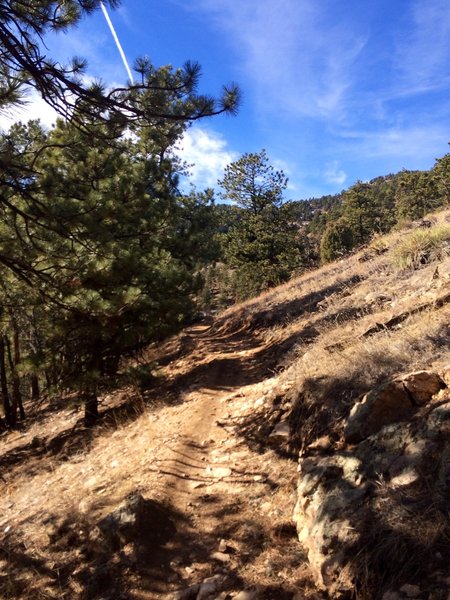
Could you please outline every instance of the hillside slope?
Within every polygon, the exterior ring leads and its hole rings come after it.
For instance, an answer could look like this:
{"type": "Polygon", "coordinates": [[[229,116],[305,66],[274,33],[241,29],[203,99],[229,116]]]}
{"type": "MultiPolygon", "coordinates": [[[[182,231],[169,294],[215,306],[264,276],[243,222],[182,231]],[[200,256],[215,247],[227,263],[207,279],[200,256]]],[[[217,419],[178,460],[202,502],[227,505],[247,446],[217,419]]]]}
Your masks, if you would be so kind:
{"type": "MultiPolygon", "coordinates": [[[[412,593],[421,598],[447,598],[449,533],[448,506],[448,413],[444,414],[432,451],[426,444],[420,452],[433,458],[433,464],[420,463],[421,479],[396,488],[390,487],[389,468],[376,462],[368,484],[353,483],[351,509],[361,517],[364,539],[350,546],[337,535],[326,548],[322,539],[342,524],[329,507],[329,493],[341,503],[343,487],[370,456],[360,443],[345,438],[351,409],[362,395],[402,374],[423,368],[444,375],[450,360],[450,260],[445,239],[437,250],[425,249],[414,268],[399,270],[398,250],[415,231],[403,231],[379,240],[351,257],[305,275],[254,300],[233,307],[207,324],[194,326],[160,346],[148,349],[141,362],[159,365],[155,379],[145,393],[129,386],[103,397],[103,425],[96,431],[84,429],[79,413],[63,408],[36,407],[27,429],[3,435],[0,459],[3,493],[0,500],[0,594],[5,598],[253,598],[294,599],[336,597],[400,599],[412,593]],[[323,549],[345,575],[342,579],[322,570],[323,549]],[[300,454],[301,475],[297,490],[297,459],[300,454]],[[347,478],[348,461],[359,465],[347,478]],[[315,505],[313,517],[307,507],[315,505]]],[[[400,425],[382,424],[395,432],[388,443],[399,446],[399,426],[417,433],[434,409],[448,406],[448,389],[441,390],[422,408],[400,416],[400,425]]],[[[368,434],[368,444],[380,448],[380,440],[368,434]]],[[[445,223],[449,214],[442,212],[433,219],[445,223]]],[[[356,528],[356,522],[346,520],[345,527],[356,528]]],[[[369,475],[357,472],[367,482],[369,475]]]]}

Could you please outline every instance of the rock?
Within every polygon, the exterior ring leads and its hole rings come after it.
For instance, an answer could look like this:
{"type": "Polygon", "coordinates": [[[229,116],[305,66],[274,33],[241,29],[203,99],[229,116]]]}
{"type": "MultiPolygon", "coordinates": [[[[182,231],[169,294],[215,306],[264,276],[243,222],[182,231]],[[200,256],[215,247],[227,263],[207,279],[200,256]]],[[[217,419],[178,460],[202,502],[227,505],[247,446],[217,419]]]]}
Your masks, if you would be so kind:
{"type": "Polygon", "coordinates": [[[382,597],[382,600],[401,600],[401,596],[396,592],[392,591],[388,591],[384,593],[382,597]]]}
{"type": "Polygon", "coordinates": [[[220,552],[226,552],[228,548],[227,542],[223,539],[221,539],[219,543],[218,550],[220,552]]]}
{"type": "Polygon", "coordinates": [[[419,596],[421,592],[421,590],[419,586],[410,584],[405,584],[400,588],[400,592],[404,593],[409,598],[415,598],[419,596]]]}
{"type": "Polygon", "coordinates": [[[111,546],[111,542],[109,538],[104,536],[102,532],[97,525],[89,531],[87,538],[87,547],[90,552],[96,555],[106,555],[114,551],[115,548],[117,548],[117,544],[116,539],[113,539],[113,543],[111,546]]]}
{"type": "Polygon", "coordinates": [[[130,542],[137,536],[139,529],[139,522],[145,509],[145,499],[139,494],[134,494],[121,506],[98,523],[98,527],[106,540],[108,541],[111,547],[119,547],[121,541],[123,545],[130,542]]]}
{"type": "Polygon", "coordinates": [[[298,499],[294,513],[294,520],[297,524],[300,540],[307,550],[309,562],[318,586],[333,591],[337,580],[341,589],[351,590],[354,584],[350,581],[345,582],[340,574],[346,561],[340,549],[354,546],[360,542],[360,534],[354,524],[354,516],[357,512],[357,508],[367,493],[367,487],[361,475],[362,467],[361,462],[355,457],[337,454],[326,457],[309,457],[299,461],[298,499]]]}
{"type": "Polygon", "coordinates": [[[420,477],[418,473],[414,469],[410,468],[405,470],[397,475],[393,476],[390,481],[390,486],[396,488],[410,485],[418,481],[420,477]]]}
{"type": "Polygon", "coordinates": [[[331,444],[330,436],[326,435],[319,438],[307,446],[307,453],[314,452],[324,452],[330,449],[332,444],[331,444]]]}
{"type": "Polygon", "coordinates": [[[169,600],[195,600],[200,588],[200,584],[196,584],[190,587],[183,590],[179,590],[170,595],[169,596],[169,600]]]}
{"type": "Polygon", "coordinates": [[[93,529],[91,533],[97,546],[102,545],[110,550],[119,548],[130,543],[135,543],[139,545],[153,545],[164,542],[176,531],[173,523],[167,515],[165,508],[155,501],[144,499],[141,494],[135,493],[128,497],[124,504],[97,523],[97,527],[93,529]],[[99,543],[99,535],[103,536],[103,542],[99,543]]]}
{"type": "Polygon", "coordinates": [[[443,381],[444,381],[447,386],[450,386],[450,364],[444,366],[441,372],[443,381]]]}
{"type": "Polygon", "coordinates": [[[347,442],[356,443],[378,432],[383,426],[403,419],[412,413],[412,402],[407,392],[401,382],[397,381],[391,381],[372,390],[363,397],[361,401],[355,404],[350,413],[344,432],[344,436],[347,442]]]}
{"type": "Polygon", "coordinates": [[[223,552],[218,551],[211,554],[211,558],[215,560],[223,563],[227,563],[231,560],[229,555],[223,552]]]}
{"type": "MultiPolygon", "coordinates": [[[[232,469],[228,467],[208,467],[206,471],[208,475],[219,479],[224,477],[228,477],[232,475],[232,469]]],[[[223,457],[221,457],[222,459],[223,461],[223,457]]]]}
{"type": "Polygon", "coordinates": [[[415,407],[429,402],[434,395],[445,387],[445,381],[436,373],[423,370],[404,375],[373,389],[353,406],[344,433],[346,441],[353,443],[358,442],[371,435],[375,434],[383,427],[388,424],[397,422],[409,416],[415,407]]]}
{"type": "MultiPolygon", "coordinates": [[[[352,561],[359,552],[367,553],[375,562],[381,559],[376,554],[377,543],[374,541],[374,556],[371,557],[372,547],[367,544],[367,539],[378,539],[386,523],[397,522],[390,519],[401,519],[403,531],[411,531],[411,538],[406,537],[403,552],[417,561],[417,569],[422,568],[420,556],[415,555],[417,546],[421,544],[419,532],[435,526],[433,512],[424,511],[421,503],[413,499],[422,497],[425,488],[430,506],[441,504],[450,487],[450,402],[440,403],[435,402],[419,420],[395,422],[385,425],[367,437],[368,430],[361,421],[362,435],[357,436],[359,443],[321,453],[308,447],[299,461],[299,476],[294,517],[299,539],[306,551],[311,570],[318,588],[327,591],[329,597],[338,598],[352,592],[358,583],[352,561]],[[405,511],[404,498],[411,498],[405,511]],[[403,493],[396,493],[396,488],[401,488],[403,493]]],[[[384,600],[400,600],[406,598],[418,598],[421,592],[413,587],[384,593],[384,600]]],[[[395,536],[379,541],[398,558],[398,564],[392,567],[401,572],[403,559],[395,546],[397,542],[395,536]]],[[[437,551],[431,546],[426,549],[433,554],[437,551]]],[[[423,583],[429,579],[425,571],[423,583]]],[[[411,413],[415,410],[410,403],[411,413]]]]}
{"type": "Polygon", "coordinates": [[[222,581],[222,577],[218,575],[213,576],[207,579],[202,583],[200,585],[196,600],[204,600],[208,599],[211,595],[216,593],[222,581]]]}
{"type": "Polygon", "coordinates": [[[290,428],[289,424],[287,420],[283,420],[278,423],[268,437],[273,441],[279,441],[283,442],[288,440],[290,436],[290,428]]]}
{"type": "Polygon", "coordinates": [[[266,401],[266,399],[265,397],[261,397],[254,401],[254,405],[253,403],[254,408],[259,408],[265,405],[266,401]]]}
{"type": "Polygon", "coordinates": [[[239,592],[235,597],[234,595],[233,600],[256,600],[258,596],[257,590],[253,590],[249,589],[250,590],[246,590],[239,592]]]}
{"type": "Polygon", "coordinates": [[[424,370],[410,373],[395,380],[403,384],[412,397],[414,404],[418,405],[422,405],[430,401],[433,395],[434,395],[442,389],[446,387],[444,380],[436,373],[424,370]]]}

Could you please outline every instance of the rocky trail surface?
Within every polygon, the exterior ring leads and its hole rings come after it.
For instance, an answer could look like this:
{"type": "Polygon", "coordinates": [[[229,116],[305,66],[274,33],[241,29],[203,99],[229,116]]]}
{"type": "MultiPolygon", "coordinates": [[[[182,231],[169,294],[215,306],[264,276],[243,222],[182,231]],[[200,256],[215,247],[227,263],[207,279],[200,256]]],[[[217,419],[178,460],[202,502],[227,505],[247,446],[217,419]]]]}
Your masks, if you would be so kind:
{"type": "Polygon", "coordinates": [[[308,570],[292,521],[296,472],[296,462],[280,455],[276,446],[258,444],[253,434],[271,403],[275,381],[273,354],[249,332],[226,333],[201,325],[191,328],[162,348],[152,350],[146,360],[172,355],[173,360],[161,368],[157,383],[148,393],[144,402],[152,406],[130,420],[125,406],[137,403],[132,391],[104,398],[105,416],[108,412],[108,403],[116,402],[116,419],[127,414],[128,423],[105,428],[100,437],[81,429],[78,413],[63,423],[50,413],[47,419],[13,438],[0,460],[11,466],[1,510],[0,531],[5,532],[5,542],[1,550],[1,588],[11,590],[4,597],[187,599],[191,598],[288,599],[314,594],[308,570]],[[34,450],[40,454],[40,461],[34,460],[34,450]]]}

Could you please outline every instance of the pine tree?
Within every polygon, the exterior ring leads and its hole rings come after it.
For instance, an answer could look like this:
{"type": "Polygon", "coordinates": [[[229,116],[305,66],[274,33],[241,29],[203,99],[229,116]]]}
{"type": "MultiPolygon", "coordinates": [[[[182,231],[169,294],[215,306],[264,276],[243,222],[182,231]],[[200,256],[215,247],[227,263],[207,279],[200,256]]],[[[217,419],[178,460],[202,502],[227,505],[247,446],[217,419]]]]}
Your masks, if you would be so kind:
{"type": "Polygon", "coordinates": [[[437,160],[432,170],[431,174],[435,183],[440,203],[443,205],[450,205],[450,154],[446,154],[445,156],[437,160]]]}
{"type": "Polygon", "coordinates": [[[302,266],[302,246],[299,239],[297,226],[291,221],[289,213],[282,206],[282,195],[288,180],[282,171],[275,171],[268,161],[267,155],[264,150],[257,154],[246,154],[237,161],[227,166],[223,179],[219,183],[224,189],[222,197],[235,203],[241,208],[238,221],[231,226],[225,238],[224,249],[226,262],[235,270],[237,293],[240,298],[250,296],[288,280],[294,270],[302,266]]]}
{"type": "Polygon", "coordinates": [[[0,346],[2,395],[12,425],[14,418],[10,390],[18,402],[17,385],[19,370],[33,378],[33,395],[38,393],[40,377],[48,387],[73,385],[85,402],[87,424],[97,420],[97,387],[104,376],[116,372],[121,358],[179,328],[192,313],[196,266],[210,250],[200,229],[209,216],[207,202],[182,198],[177,188],[180,165],[171,151],[190,121],[215,114],[235,112],[240,96],[236,85],[225,87],[219,99],[197,93],[200,65],[188,61],[181,69],[155,68],[148,59],[136,60],[137,83],[118,89],[107,89],[101,84],[85,85],[81,76],[87,66],[79,58],[66,67],[55,62],[42,50],[48,30],[71,28],[84,15],[98,8],[101,0],[33,1],[15,2],[7,1],[0,6],[0,110],[20,102],[23,88],[30,85],[63,117],[49,133],[36,122],[15,125],[10,132],[0,135],[0,269],[4,270],[5,299],[27,294],[22,321],[5,312],[0,346]]]}
{"type": "Polygon", "coordinates": [[[321,239],[320,250],[320,255],[322,263],[327,263],[347,255],[353,247],[354,243],[352,227],[348,224],[344,218],[342,218],[334,222],[329,223],[321,239]]]}
{"type": "Polygon", "coordinates": [[[436,209],[442,202],[434,179],[432,173],[424,171],[415,171],[411,172],[405,171],[399,175],[396,194],[395,198],[396,202],[396,211],[398,219],[421,219],[429,212],[436,209]]]}

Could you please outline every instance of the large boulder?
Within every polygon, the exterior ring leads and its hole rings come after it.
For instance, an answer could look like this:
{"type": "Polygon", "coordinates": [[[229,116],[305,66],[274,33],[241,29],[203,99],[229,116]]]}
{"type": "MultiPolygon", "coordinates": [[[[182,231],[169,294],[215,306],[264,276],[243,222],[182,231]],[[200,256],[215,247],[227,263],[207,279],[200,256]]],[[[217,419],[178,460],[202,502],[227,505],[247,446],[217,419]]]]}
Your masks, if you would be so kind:
{"type": "Polygon", "coordinates": [[[413,372],[398,378],[394,381],[401,383],[410,395],[412,401],[417,407],[430,401],[432,397],[442,389],[446,387],[446,384],[443,380],[437,373],[424,370],[413,372]]]}
{"type": "Polygon", "coordinates": [[[445,383],[437,373],[423,370],[404,375],[375,388],[365,395],[362,400],[356,403],[352,409],[345,428],[344,435],[346,442],[357,443],[381,430],[383,426],[406,419],[414,412],[415,408],[429,402],[436,393],[446,387],[445,383]]]}
{"type": "Polygon", "coordinates": [[[370,392],[353,408],[345,430],[345,443],[335,450],[327,444],[312,444],[300,459],[297,499],[294,515],[300,541],[305,548],[317,585],[334,598],[352,597],[356,586],[371,590],[374,598],[381,598],[385,592],[399,590],[402,585],[423,584],[434,591],[450,574],[444,548],[450,534],[450,520],[447,513],[450,494],[450,390],[445,390],[436,395],[443,385],[442,379],[421,371],[398,378],[370,392]]]}
{"type": "Polygon", "coordinates": [[[367,437],[376,433],[385,425],[398,421],[407,417],[411,414],[413,407],[411,399],[407,391],[401,382],[395,381],[391,381],[372,390],[353,406],[344,431],[344,436],[346,441],[352,443],[356,443],[361,441],[367,437]]]}

